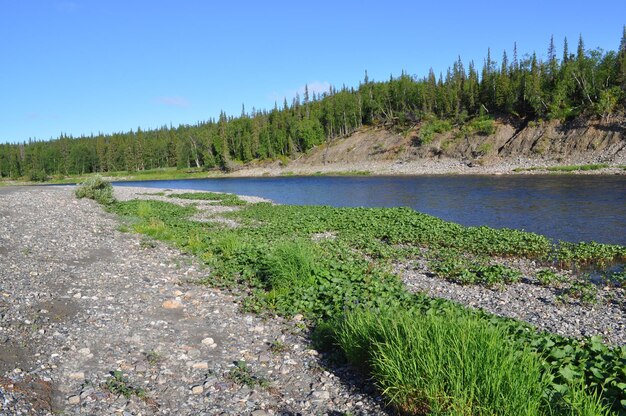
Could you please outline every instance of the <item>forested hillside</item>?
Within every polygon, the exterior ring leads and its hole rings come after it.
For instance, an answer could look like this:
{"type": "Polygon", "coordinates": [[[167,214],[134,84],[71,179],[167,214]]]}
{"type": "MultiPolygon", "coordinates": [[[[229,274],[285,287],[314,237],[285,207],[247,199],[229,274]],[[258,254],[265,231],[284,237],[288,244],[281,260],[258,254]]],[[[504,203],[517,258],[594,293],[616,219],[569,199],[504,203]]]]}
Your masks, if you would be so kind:
{"type": "MultiPolygon", "coordinates": [[[[52,141],[33,141],[0,145],[0,177],[25,177],[35,180],[42,180],[52,175],[82,174],[91,172],[136,171],[164,167],[197,168],[231,170],[238,165],[257,159],[289,158],[320,144],[351,133],[365,125],[380,125],[396,129],[408,129],[424,123],[435,132],[440,124],[458,126],[473,123],[489,132],[489,118],[504,116],[527,120],[547,119],[598,118],[610,123],[612,117],[626,111],[626,27],[617,51],[586,49],[581,35],[574,53],[570,51],[566,38],[559,53],[552,38],[549,43],[545,59],[540,59],[536,53],[519,56],[515,44],[511,53],[505,52],[497,63],[489,49],[480,70],[473,61],[466,64],[459,58],[445,73],[435,74],[432,70],[424,78],[403,73],[386,81],[373,82],[366,76],[358,87],[333,88],[322,94],[310,94],[306,89],[303,95],[270,110],[243,111],[238,118],[222,113],[219,118],[196,124],[145,131],[141,129],[120,133],[73,137],[63,135],[52,141]]],[[[426,142],[432,132],[424,130],[421,136],[426,142]]]]}

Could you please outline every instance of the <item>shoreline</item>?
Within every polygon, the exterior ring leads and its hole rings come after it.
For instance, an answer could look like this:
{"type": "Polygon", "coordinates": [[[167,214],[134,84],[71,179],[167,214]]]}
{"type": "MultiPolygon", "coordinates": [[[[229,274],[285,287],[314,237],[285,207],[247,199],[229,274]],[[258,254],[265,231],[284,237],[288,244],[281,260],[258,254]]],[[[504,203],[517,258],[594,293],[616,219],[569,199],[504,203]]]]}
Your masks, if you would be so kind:
{"type": "Polygon", "coordinates": [[[199,171],[195,169],[182,170],[171,168],[112,175],[107,172],[72,176],[40,182],[0,179],[0,186],[58,185],[80,183],[88,177],[99,174],[106,180],[113,182],[164,180],[274,177],[303,176],[515,176],[538,175],[592,175],[603,176],[626,175],[626,164],[614,164],[607,167],[589,168],[603,163],[588,161],[573,161],[567,164],[550,163],[528,160],[515,163],[506,161],[484,165],[476,165],[452,159],[437,160],[427,159],[408,161],[367,161],[350,163],[342,162],[322,164],[303,164],[296,160],[285,165],[278,161],[266,163],[253,163],[230,172],[214,171],[199,171]]]}
{"type": "Polygon", "coordinates": [[[505,176],[532,175],[570,174],[579,175],[626,175],[626,166],[616,165],[598,169],[564,171],[566,170],[556,170],[564,166],[587,166],[591,164],[544,164],[528,163],[512,164],[506,162],[483,166],[475,165],[453,160],[436,161],[428,159],[428,160],[383,162],[369,161],[353,163],[330,163],[322,165],[307,165],[295,163],[289,163],[285,167],[275,162],[264,166],[248,167],[222,175],[226,177],[292,176],[338,175],[343,176],[413,176],[453,176],[457,175],[478,176],[482,175],[486,176],[501,175],[505,176]]]}

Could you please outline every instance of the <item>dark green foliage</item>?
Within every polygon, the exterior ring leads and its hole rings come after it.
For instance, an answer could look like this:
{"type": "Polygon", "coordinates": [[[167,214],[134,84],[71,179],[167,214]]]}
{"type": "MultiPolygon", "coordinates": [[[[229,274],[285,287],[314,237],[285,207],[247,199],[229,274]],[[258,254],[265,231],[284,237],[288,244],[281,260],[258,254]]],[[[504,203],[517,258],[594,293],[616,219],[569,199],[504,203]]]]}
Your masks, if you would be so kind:
{"type": "Polygon", "coordinates": [[[269,382],[266,378],[255,375],[252,372],[245,361],[236,361],[234,367],[227,373],[226,377],[234,382],[234,383],[251,388],[258,386],[265,388],[269,386],[269,382]]]}
{"type": "Polygon", "coordinates": [[[121,371],[111,371],[110,376],[104,384],[104,388],[110,392],[115,395],[121,395],[128,399],[129,399],[133,396],[137,396],[141,399],[146,399],[146,392],[144,389],[133,386],[127,378],[123,374],[121,371]]]}
{"type": "Polygon", "coordinates": [[[100,176],[96,174],[96,176],[91,177],[77,187],[74,194],[79,198],[87,198],[95,200],[103,205],[111,205],[115,200],[113,196],[113,188],[111,184],[100,176]]]}
{"type": "Polygon", "coordinates": [[[433,119],[426,122],[422,123],[420,130],[420,142],[423,144],[429,144],[435,133],[443,133],[448,131],[452,129],[452,125],[449,121],[437,119],[433,119]]]}
{"type": "Polygon", "coordinates": [[[496,284],[505,284],[519,281],[521,277],[521,272],[508,268],[499,264],[490,264],[486,261],[482,261],[475,259],[468,259],[456,250],[439,250],[436,260],[429,262],[430,269],[442,278],[461,284],[480,284],[488,286],[492,286],[496,284]]]}
{"type": "Polygon", "coordinates": [[[623,39],[617,52],[585,49],[582,37],[576,56],[565,54],[560,62],[552,40],[547,62],[543,62],[534,54],[518,60],[516,47],[510,63],[505,52],[499,66],[493,61],[490,52],[480,73],[471,61],[467,69],[459,58],[439,81],[433,72],[422,78],[410,76],[405,73],[380,83],[367,79],[356,88],[331,89],[301,102],[298,98],[280,108],[258,111],[232,118],[222,112],[217,120],[212,119],[195,124],[144,131],[140,129],[104,135],[74,137],[63,135],[49,142],[33,141],[26,143],[0,145],[0,177],[21,177],[37,179],[53,175],[75,175],[95,172],[142,171],[158,168],[171,168],[230,171],[239,164],[255,160],[289,158],[340,136],[348,135],[364,125],[382,125],[402,130],[419,125],[421,143],[428,143],[435,134],[447,131],[455,124],[484,135],[494,133],[494,123],[483,115],[504,115],[527,119],[549,118],[570,119],[579,115],[598,116],[608,120],[615,114],[623,113],[626,94],[626,52],[623,39]]]}

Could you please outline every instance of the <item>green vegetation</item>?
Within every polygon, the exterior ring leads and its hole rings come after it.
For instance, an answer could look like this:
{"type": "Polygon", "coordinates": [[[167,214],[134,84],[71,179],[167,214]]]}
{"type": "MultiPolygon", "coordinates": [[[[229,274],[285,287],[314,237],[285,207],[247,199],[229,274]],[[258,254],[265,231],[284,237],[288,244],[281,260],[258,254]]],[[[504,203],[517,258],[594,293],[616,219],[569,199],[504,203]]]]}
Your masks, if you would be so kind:
{"type": "Polygon", "coordinates": [[[421,124],[419,136],[421,144],[427,144],[431,142],[433,138],[434,134],[443,133],[452,130],[452,125],[449,121],[435,118],[431,118],[431,119],[421,124]]]}
{"type": "Polygon", "coordinates": [[[611,167],[607,164],[588,164],[586,165],[571,165],[548,167],[541,167],[521,168],[513,169],[517,172],[528,171],[536,171],[543,170],[553,172],[563,172],[586,171],[590,171],[603,169],[611,167]]]}
{"type": "Polygon", "coordinates": [[[617,51],[588,50],[580,37],[576,53],[569,53],[565,39],[562,58],[558,59],[553,39],[544,62],[534,53],[519,58],[515,44],[511,60],[505,51],[498,65],[489,51],[480,71],[471,61],[467,66],[459,59],[438,79],[433,71],[420,78],[403,73],[386,81],[374,82],[367,75],[357,88],[330,89],[322,94],[310,94],[306,87],[303,95],[270,110],[257,110],[234,117],[221,113],[218,118],[200,122],[194,125],[182,125],[145,131],[140,128],[126,132],[73,138],[64,134],[50,142],[36,141],[0,145],[0,177],[44,180],[48,177],[59,180],[67,176],[125,171],[153,179],[162,178],[156,169],[165,169],[167,179],[175,174],[204,176],[210,170],[232,171],[239,165],[256,160],[280,160],[285,164],[291,158],[336,138],[347,135],[364,126],[384,125],[403,132],[414,126],[420,126],[420,140],[425,143],[432,139],[433,134],[450,130],[452,125],[461,126],[479,134],[491,134],[495,129],[493,121],[483,115],[531,119],[531,123],[545,119],[568,119],[579,116],[609,118],[623,112],[626,94],[626,30],[617,51]],[[166,170],[178,167],[191,173],[166,170]]]}
{"type": "MultiPolygon", "coordinates": [[[[550,265],[605,264],[626,259],[626,247],[590,243],[553,243],[543,236],[514,230],[459,226],[406,208],[381,209],[281,206],[264,203],[243,205],[239,211],[223,214],[242,225],[232,230],[218,223],[197,223],[188,219],[197,209],[192,206],[183,207],[159,201],[130,201],[111,205],[110,209],[128,218],[134,230],[171,243],[202,258],[213,270],[205,283],[223,287],[244,286],[243,308],[250,311],[291,316],[302,313],[313,326],[313,341],[316,348],[336,353],[338,344],[343,356],[367,373],[396,408],[417,414],[426,410],[434,414],[461,414],[459,409],[469,405],[476,414],[515,414],[514,409],[526,409],[520,414],[604,414],[603,406],[613,405],[613,411],[626,410],[626,348],[610,348],[594,337],[583,341],[537,332],[527,324],[463,307],[455,303],[407,292],[398,278],[389,271],[391,262],[426,254],[436,274],[467,284],[502,284],[519,279],[519,271],[499,265],[494,257],[522,257],[550,265]],[[468,367],[452,367],[456,359],[468,367]],[[516,396],[514,388],[526,393],[516,396]]],[[[589,282],[562,281],[564,301],[591,302],[589,282]]],[[[232,370],[233,381],[257,383],[247,367],[242,363],[232,370]]],[[[543,271],[543,285],[557,279],[543,271]]]]}
{"type": "Polygon", "coordinates": [[[228,372],[227,377],[235,383],[244,386],[251,388],[258,386],[263,388],[267,388],[269,386],[269,382],[266,378],[254,375],[250,369],[245,361],[237,361],[232,369],[228,372]]]}
{"type": "Polygon", "coordinates": [[[103,387],[110,392],[115,395],[121,395],[128,399],[132,397],[132,396],[136,396],[141,399],[146,399],[147,393],[143,388],[135,387],[131,384],[129,380],[125,377],[121,371],[111,371],[110,376],[104,384],[103,387]]]}
{"type": "MultiPolygon", "coordinates": [[[[563,414],[552,410],[544,395],[549,388],[549,377],[543,370],[540,357],[528,348],[521,348],[507,337],[507,328],[476,316],[451,313],[420,315],[411,310],[396,309],[377,311],[360,309],[348,314],[342,321],[337,332],[338,343],[352,365],[373,376],[382,391],[403,414],[506,415],[536,415],[563,414]]],[[[555,405],[564,411],[585,406],[591,408],[589,414],[596,415],[606,413],[606,405],[599,404],[596,398],[585,393],[580,383],[571,383],[569,397],[576,396],[582,402],[573,407],[564,400],[555,405]]]]}
{"type": "Polygon", "coordinates": [[[247,204],[237,196],[238,195],[222,193],[206,192],[199,192],[195,193],[178,193],[169,195],[170,198],[176,198],[194,200],[201,200],[214,201],[216,205],[233,206],[239,206],[247,204]]]}
{"type": "Polygon", "coordinates": [[[96,175],[89,178],[78,186],[75,191],[76,198],[87,198],[92,199],[104,205],[111,205],[114,201],[113,192],[113,188],[109,181],[105,181],[100,175],[96,175]]]}

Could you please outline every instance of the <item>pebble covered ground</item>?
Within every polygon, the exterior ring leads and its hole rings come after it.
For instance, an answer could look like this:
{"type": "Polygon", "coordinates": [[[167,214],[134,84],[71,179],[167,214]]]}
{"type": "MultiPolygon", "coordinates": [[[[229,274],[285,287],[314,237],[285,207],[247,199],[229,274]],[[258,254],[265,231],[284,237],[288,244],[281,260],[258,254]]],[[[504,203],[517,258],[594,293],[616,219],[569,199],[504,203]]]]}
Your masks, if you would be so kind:
{"type": "MultiPolygon", "coordinates": [[[[157,242],[147,244],[143,236],[121,232],[118,220],[92,201],[75,199],[72,187],[12,187],[0,189],[0,415],[58,414],[121,415],[177,414],[182,415],[367,415],[386,414],[382,401],[368,384],[353,380],[346,369],[326,370],[322,357],[306,342],[304,325],[299,316],[289,321],[278,318],[268,319],[242,313],[237,303],[237,294],[211,288],[195,283],[211,272],[192,258],[157,242]]],[[[116,197],[125,199],[154,190],[116,188],[116,197]]]]}
{"type": "MultiPolygon", "coordinates": [[[[202,264],[172,248],[138,235],[120,231],[120,221],[93,201],[75,199],[72,187],[0,187],[0,415],[46,415],[50,414],[129,415],[175,414],[188,415],[381,415],[390,413],[371,384],[352,375],[347,368],[326,368],[323,358],[308,343],[300,315],[289,321],[278,317],[267,319],[243,313],[238,306],[238,294],[197,284],[210,273],[202,264]]],[[[423,258],[395,266],[407,288],[532,323],[539,328],[575,337],[599,335],[613,345],[626,345],[626,298],[623,289],[600,287],[597,303],[591,305],[559,300],[559,289],[539,286],[532,278],[538,267],[528,261],[517,260],[514,266],[524,272],[522,282],[501,287],[463,286],[436,278],[428,270],[423,258]]],[[[120,200],[140,198],[198,205],[197,221],[226,221],[218,215],[234,208],[158,195],[160,189],[115,187],[115,196],[120,200]]],[[[249,202],[259,202],[258,198],[243,197],[249,202]]]]}
{"type": "Polygon", "coordinates": [[[402,279],[409,291],[422,292],[430,296],[448,299],[473,308],[481,309],[498,315],[512,318],[530,323],[539,329],[566,336],[579,338],[595,336],[601,336],[605,342],[618,346],[626,345],[626,294],[624,289],[606,285],[599,285],[595,302],[588,304],[575,299],[563,297],[563,288],[558,286],[547,287],[539,285],[534,277],[538,269],[544,269],[527,260],[504,260],[500,262],[522,271],[523,277],[520,282],[491,287],[476,285],[463,285],[438,278],[428,271],[425,260],[421,259],[402,264],[398,264],[395,271],[402,279]]]}

